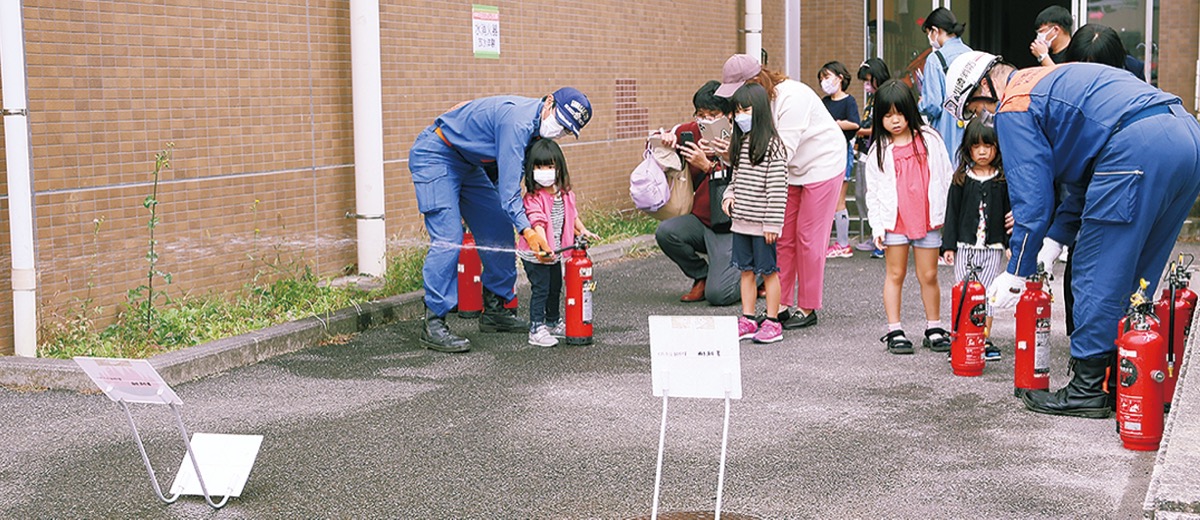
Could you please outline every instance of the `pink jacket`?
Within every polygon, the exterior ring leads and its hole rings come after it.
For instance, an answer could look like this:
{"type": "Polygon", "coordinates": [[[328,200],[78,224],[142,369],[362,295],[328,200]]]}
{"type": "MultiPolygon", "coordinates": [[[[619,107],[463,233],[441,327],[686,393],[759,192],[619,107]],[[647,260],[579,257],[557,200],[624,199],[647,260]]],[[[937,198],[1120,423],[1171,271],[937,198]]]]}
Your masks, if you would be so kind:
{"type": "MultiPolygon", "coordinates": [[[[550,230],[550,215],[554,202],[554,195],[544,189],[540,189],[533,193],[526,193],[523,197],[524,208],[532,229],[540,225],[547,230],[547,240],[551,249],[555,250],[574,244],[575,238],[574,226],[577,216],[574,191],[561,190],[564,206],[564,228],[562,232],[562,245],[556,244],[550,230]]],[[[521,251],[530,251],[530,247],[522,235],[518,241],[517,248],[521,251]]]]}

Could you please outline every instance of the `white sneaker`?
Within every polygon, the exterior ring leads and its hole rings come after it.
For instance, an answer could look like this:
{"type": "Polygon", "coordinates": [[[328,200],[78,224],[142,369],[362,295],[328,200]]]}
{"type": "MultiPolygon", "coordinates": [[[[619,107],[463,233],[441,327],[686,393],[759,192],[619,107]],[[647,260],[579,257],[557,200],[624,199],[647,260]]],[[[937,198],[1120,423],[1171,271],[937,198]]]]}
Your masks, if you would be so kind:
{"type": "Polygon", "coordinates": [[[553,327],[549,328],[550,333],[553,337],[558,338],[565,338],[566,331],[565,328],[565,321],[560,320],[555,323],[553,327]]]}
{"type": "Polygon", "coordinates": [[[544,324],[529,333],[528,344],[541,347],[552,347],[558,345],[558,340],[551,335],[550,331],[544,324]]]}

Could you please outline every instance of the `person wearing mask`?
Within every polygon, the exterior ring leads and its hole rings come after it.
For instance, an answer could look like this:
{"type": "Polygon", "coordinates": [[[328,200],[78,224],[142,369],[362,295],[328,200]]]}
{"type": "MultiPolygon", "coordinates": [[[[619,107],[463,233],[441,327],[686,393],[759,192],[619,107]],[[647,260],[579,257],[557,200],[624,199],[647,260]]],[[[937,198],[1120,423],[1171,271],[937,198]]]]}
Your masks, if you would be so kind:
{"type": "Polygon", "coordinates": [[[1006,269],[988,288],[988,298],[998,308],[1014,307],[1036,266],[1058,256],[1063,244],[1075,238],[1071,285],[1076,294],[1088,295],[1073,308],[1075,329],[1069,338],[1073,379],[1059,391],[1030,391],[1021,398],[1028,409],[1040,413],[1095,418],[1109,418],[1115,405],[1116,327],[1140,279],[1148,280],[1152,294],[1187,214],[1200,191],[1200,124],[1182,107],[1181,100],[1113,67],[1085,62],[1018,70],[991,54],[972,51],[951,64],[946,110],[960,119],[979,118],[985,123],[994,122],[1002,152],[1015,224],[1010,242],[1011,258],[1006,269]]]}
{"type": "MultiPolygon", "coordinates": [[[[873,109],[875,93],[881,85],[891,78],[890,72],[885,62],[881,58],[873,57],[866,60],[858,69],[857,76],[863,83],[865,95],[861,120],[862,125],[856,133],[854,146],[856,155],[863,158],[868,154],[873,141],[872,123],[873,117],[873,109]]],[[[861,219],[869,219],[869,210],[864,202],[867,186],[865,172],[865,168],[859,168],[856,173],[855,186],[856,201],[861,201],[856,204],[861,219]]],[[[871,257],[880,259],[884,258],[885,252],[881,249],[875,248],[873,240],[870,235],[864,233],[863,241],[854,247],[860,251],[871,251],[871,257]]]]}
{"type": "Polygon", "coordinates": [[[1070,12],[1066,8],[1055,5],[1043,9],[1035,19],[1036,37],[1030,45],[1030,52],[1041,66],[1048,66],[1066,62],[1065,50],[1073,39],[1071,32],[1075,22],[1070,12]]]}
{"type": "Polygon", "coordinates": [[[847,140],[847,162],[843,182],[839,193],[834,220],[836,235],[833,243],[827,250],[827,258],[848,258],[854,255],[849,243],[849,219],[846,203],[847,190],[852,179],[854,160],[853,140],[860,127],[857,103],[853,96],[846,92],[850,84],[850,74],[844,65],[836,60],[825,64],[818,72],[818,80],[825,95],[821,101],[843,131],[847,140]]]}
{"type": "Polygon", "coordinates": [[[656,241],[666,256],[674,262],[693,282],[691,290],[679,298],[683,303],[705,301],[712,305],[725,306],[738,302],[740,272],[731,265],[732,237],[728,218],[719,219],[714,228],[711,208],[720,206],[720,200],[712,201],[709,179],[714,176],[727,182],[729,172],[713,150],[708,139],[701,138],[700,124],[715,124],[720,119],[729,120],[732,111],[729,99],[714,95],[721,82],[710,80],[693,95],[694,120],[678,125],[672,131],[656,133],[666,147],[678,147],[690,170],[694,193],[692,213],[668,219],[660,223],[655,232],[656,241]],[[690,132],[698,141],[682,143],[679,138],[685,132],[690,132]]]}
{"type": "Polygon", "coordinates": [[[447,313],[457,305],[457,264],[465,219],[476,240],[484,269],[482,276],[484,309],[478,323],[482,332],[527,332],[529,326],[504,305],[515,297],[516,268],[513,229],[519,230],[532,252],[550,263],[552,250],[545,240],[530,226],[520,192],[525,174],[525,153],[535,139],[557,139],[568,134],[577,135],[593,116],[589,99],[575,88],[563,87],[541,98],[498,96],[482,98],[463,103],[441,115],[418,135],[410,150],[409,161],[418,209],[423,215],[431,243],[423,266],[425,319],[419,342],[425,347],[440,352],[468,352],[470,340],[452,333],[444,320],[447,313]],[[495,178],[486,171],[494,168],[495,178]]]}
{"type": "Polygon", "coordinates": [[[1086,24],[1076,31],[1063,53],[1066,62],[1084,62],[1099,63],[1126,70],[1132,73],[1140,79],[1145,80],[1144,62],[1135,58],[1127,53],[1117,32],[1110,27],[1098,24],[1086,24]]]}
{"type": "MultiPolygon", "coordinates": [[[[723,82],[716,95],[729,98],[747,82],[762,85],[767,93],[776,130],[785,150],[788,175],[788,190],[784,223],[776,244],[781,290],[781,305],[786,308],[777,315],[784,329],[807,327],[817,324],[816,310],[822,307],[826,247],[832,226],[834,212],[846,165],[846,137],[817,95],[810,87],[781,73],[765,68],[753,56],[738,54],[728,58],[723,67],[723,82]]],[[[721,155],[728,160],[728,143],[719,143],[721,155]]]]}
{"type": "Polygon", "coordinates": [[[922,25],[933,50],[924,65],[919,104],[919,111],[944,140],[947,155],[954,161],[961,142],[963,127],[958,120],[943,110],[943,104],[946,98],[946,72],[949,66],[957,57],[972,50],[960,40],[966,24],[959,23],[953,13],[945,7],[939,7],[930,13],[922,25]]]}

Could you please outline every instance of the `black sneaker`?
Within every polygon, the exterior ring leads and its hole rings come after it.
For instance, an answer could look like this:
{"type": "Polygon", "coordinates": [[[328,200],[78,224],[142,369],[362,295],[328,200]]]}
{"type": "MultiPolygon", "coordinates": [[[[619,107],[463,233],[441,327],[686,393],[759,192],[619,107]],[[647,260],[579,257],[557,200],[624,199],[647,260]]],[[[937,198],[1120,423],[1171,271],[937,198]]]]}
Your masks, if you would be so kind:
{"type": "Polygon", "coordinates": [[[911,341],[907,339],[902,329],[890,332],[879,339],[886,344],[886,348],[889,353],[898,355],[913,354],[913,345],[911,341]]]}
{"type": "Polygon", "coordinates": [[[985,340],[984,361],[998,361],[1002,359],[1002,355],[1001,350],[997,347],[989,340],[985,340]]]}
{"type": "Polygon", "coordinates": [[[781,323],[784,329],[790,330],[808,327],[816,324],[818,320],[816,311],[814,310],[803,316],[798,312],[792,313],[785,319],[781,312],[780,319],[781,323]]]}

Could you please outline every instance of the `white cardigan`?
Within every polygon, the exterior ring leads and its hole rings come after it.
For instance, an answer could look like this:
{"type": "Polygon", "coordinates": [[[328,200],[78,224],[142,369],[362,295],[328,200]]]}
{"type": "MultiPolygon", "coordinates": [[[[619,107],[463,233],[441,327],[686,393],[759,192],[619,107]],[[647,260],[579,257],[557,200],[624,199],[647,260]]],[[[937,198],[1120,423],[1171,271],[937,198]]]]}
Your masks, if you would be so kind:
{"type": "Polygon", "coordinates": [[[788,160],[788,185],[807,185],[825,181],[843,175],[846,167],[847,139],[820,99],[810,87],[796,80],[788,79],[775,85],[775,98],[771,105],[777,132],[786,149],[788,160]]]}
{"type": "MultiPolygon", "coordinates": [[[[893,153],[894,144],[890,141],[884,152],[884,167],[880,169],[877,157],[878,147],[873,145],[866,160],[866,201],[868,212],[868,219],[874,237],[883,237],[886,231],[895,227],[898,213],[898,201],[896,175],[893,153]]],[[[944,223],[948,192],[953,173],[953,169],[942,138],[930,125],[924,125],[922,129],[930,172],[928,189],[929,211],[929,228],[939,228],[944,223]]]]}

